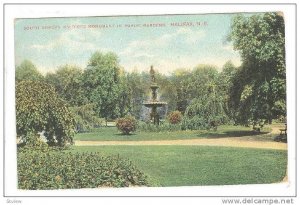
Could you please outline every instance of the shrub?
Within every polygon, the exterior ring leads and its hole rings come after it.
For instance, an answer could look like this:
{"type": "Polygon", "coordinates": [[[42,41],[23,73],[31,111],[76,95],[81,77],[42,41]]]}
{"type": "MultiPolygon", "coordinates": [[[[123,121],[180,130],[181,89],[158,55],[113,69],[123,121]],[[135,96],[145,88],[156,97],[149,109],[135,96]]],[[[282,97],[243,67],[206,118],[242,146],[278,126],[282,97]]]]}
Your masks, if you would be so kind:
{"type": "Polygon", "coordinates": [[[95,104],[90,103],[80,106],[75,106],[70,108],[71,112],[73,113],[77,132],[82,132],[89,131],[93,128],[101,125],[102,121],[102,119],[98,117],[95,111],[94,112],[95,104]]]}
{"type": "Polygon", "coordinates": [[[137,122],[134,117],[130,116],[125,116],[127,117],[117,119],[116,121],[116,125],[119,130],[124,134],[127,135],[131,132],[134,132],[135,131],[137,126],[137,122]]]}
{"type": "Polygon", "coordinates": [[[19,150],[30,150],[30,149],[42,151],[44,152],[49,151],[49,147],[47,143],[43,141],[42,140],[39,134],[33,133],[28,133],[27,137],[25,142],[20,142],[22,143],[18,144],[18,147],[22,149],[19,150]]]}
{"type": "Polygon", "coordinates": [[[173,124],[179,124],[182,120],[182,115],[180,111],[175,111],[171,112],[168,116],[168,118],[167,118],[170,123],[173,124]]]}
{"type": "Polygon", "coordinates": [[[159,125],[155,125],[149,122],[145,122],[141,121],[138,124],[138,129],[142,131],[151,132],[165,132],[165,131],[169,132],[181,130],[181,128],[180,124],[171,124],[167,122],[161,122],[161,124],[159,125]]]}
{"type": "Polygon", "coordinates": [[[147,186],[148,184],[146,176],[135,167],[130,161],[122,159],[118,156],[112,156],[104,157],[97,153],[74,153],[63,151],[52,151],[48,152],[30,151],[28,150],[23,152],[18,152],[18,188],[21,189],[38,190],[61,189],[95,188],[104,187],[118,187],[141,186],[147,186]]]}
{"type": "Polygon", "coordinates": [[[52,86],[43,82],[31,81],[22,81],[16,84],[16,120],[17,134],[25,143],[31,133],[38,136],[38,133],[43,131],[49,145],[54,145],[65,146],[68,142],[72,143],[72,137],[74,134],[74,119],[66,104],[57,94],[52,86]]]}

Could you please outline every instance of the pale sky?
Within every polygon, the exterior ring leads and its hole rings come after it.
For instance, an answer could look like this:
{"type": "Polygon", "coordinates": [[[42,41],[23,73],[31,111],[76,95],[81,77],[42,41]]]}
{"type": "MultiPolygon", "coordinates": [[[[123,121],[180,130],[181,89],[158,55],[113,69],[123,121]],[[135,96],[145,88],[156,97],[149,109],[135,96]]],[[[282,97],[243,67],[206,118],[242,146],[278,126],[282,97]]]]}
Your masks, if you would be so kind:
{"type": "Polygon", "coordinates": [[[98,51],[107,52],[111,51],[117,54],[119,58],[121,66],[127,71],[137,70],[138,71],[148,71],[152,64],[156,70],[162,73],[167,74],[178,68],[185,68],[190,69],[200,64],[212,64],[221,68],[230,59],[236,66],[240,66],[240,57],[238,52],[233,50],[232,45],[225,41],[226,37],[230,30],[230,25],[233,14],[209,14],[207,15],[175,15],[153,16],[96,17],[72,18],[52,18],[30,19],[17,19],[15,22],[15,53],[16,65],[18,65],[25,59],[32,61],[42,73],[50,72],[65,64],[76,65],[83,69],[86,68],[88,61],[94,51],[98,51]],[[156,27],[149,26],[149,24],[156,24],[156,27]],[[128,25],[135,25],[135,27],[128,27],[128,25]]]}

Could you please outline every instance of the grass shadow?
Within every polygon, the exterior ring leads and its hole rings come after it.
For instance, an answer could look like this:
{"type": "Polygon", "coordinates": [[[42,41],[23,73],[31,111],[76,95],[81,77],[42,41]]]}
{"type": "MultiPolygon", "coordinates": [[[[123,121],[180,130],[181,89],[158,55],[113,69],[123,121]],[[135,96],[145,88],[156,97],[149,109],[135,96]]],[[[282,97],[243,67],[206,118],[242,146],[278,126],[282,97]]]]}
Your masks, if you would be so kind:
{"type": "Polygon", "coordinates": [[[126,137],[138,135],[135,133],[131,133],[126,135],[126,134],[121,133],[117,133],[112,135],[118,136],[122,136],[126,137]]]}
{"type": "Polygon", "coordinates": [[[197,135],[200,137],[210,138],[214,139],[215,138],[225,138],[238,137],[255,136],[267,134],[269,132],[264,132],[246,131],[229,131],[221,132],[215,131],[217,132],[210,132],[197,135]]]}
{"type": "Polygon", "coordinates": [[[275,135],[274,141],[279,142],[287,143],[287,135],[277,135],[276,137],[275,135]]]}

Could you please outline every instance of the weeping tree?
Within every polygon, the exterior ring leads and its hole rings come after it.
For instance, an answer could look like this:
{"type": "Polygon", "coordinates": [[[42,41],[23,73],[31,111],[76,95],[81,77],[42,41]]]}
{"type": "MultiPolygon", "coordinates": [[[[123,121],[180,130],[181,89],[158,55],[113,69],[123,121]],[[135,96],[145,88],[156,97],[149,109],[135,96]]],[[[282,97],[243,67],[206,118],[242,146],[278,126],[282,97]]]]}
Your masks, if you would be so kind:
{"type": "Polygon", "coordinates": [[[185,129],[195,130],[198,129],[210,129],[212,128],[216,130],[218,126],[227,122],[228,118],[224,109],[223,98],[217,94],[216,84],[211,84],[207,86],[206,93],[202,95],[197,98],[194,98],[188,106],[185,112],[182,124],[182,128],[185,129]]]}
{"type": "Polygon", "coordinates": [[[68,143],[72,143],[72,138],[74,134],[74,121],[72,113],[69,110],[65,101],[61,99],[55,91],[54,87],[43,82],[33,81],[21,81],[16,84],[16,119],[17,137],[19,137],[26,143],[32,141],[31,137],[34,136],[37,141],[38,139],[39,133],[43,132],[49,145],[64,146],[68,143]]]}

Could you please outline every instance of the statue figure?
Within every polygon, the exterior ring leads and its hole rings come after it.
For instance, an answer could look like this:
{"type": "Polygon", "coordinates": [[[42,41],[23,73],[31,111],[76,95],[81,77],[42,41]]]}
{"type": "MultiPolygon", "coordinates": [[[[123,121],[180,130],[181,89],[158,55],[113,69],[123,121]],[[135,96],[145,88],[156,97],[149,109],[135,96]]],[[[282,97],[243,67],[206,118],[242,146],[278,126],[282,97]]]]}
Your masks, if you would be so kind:
{"type": "Polygon", "coordinates": [[[151,64],[150,74],[152,83],[155,83],[155,72],[152,65],[151,64]]]}

